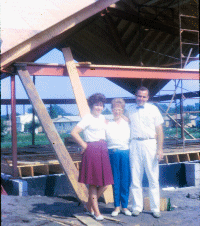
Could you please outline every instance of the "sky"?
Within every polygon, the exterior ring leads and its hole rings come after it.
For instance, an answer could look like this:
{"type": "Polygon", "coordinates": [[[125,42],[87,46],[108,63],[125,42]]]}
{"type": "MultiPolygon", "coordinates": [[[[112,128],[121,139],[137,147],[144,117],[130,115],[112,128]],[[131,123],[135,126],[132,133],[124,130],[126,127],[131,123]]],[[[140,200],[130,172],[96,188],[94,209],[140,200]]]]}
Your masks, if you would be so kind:
{"type": "MultiPolygon", "coordinates": [[[[74,96],[72,88],[69,77],[39,76],[41,77],[36,77],[36,88],[41,98],[47,98],[57,99],[55,98],[64,99],[74,99],[74,96]]],[[[81,82],[86,96],[86,98],[94,93],[99,92],[103,93],[107,98],[122,97],[133,97],[133,95],[127,91],[116,85],[105,78],[97,78],[80,77],[81,82]]],[[[64,58],[62,52],[56,49],[54,49],[36,61],[36,63],[52,63],[65,64],[64,58]]],[[[5,79],[1,80],[1,99],[10,99],[11,95],[10,78],[5,79]]],[[[183,92],[199,91],[199,81],[195,80],[183,80],[183,92]]],[[[23,99],[27,99],[28,97],[21,83],[20,79],[16,75],[16,98],[23,99]]],[[[174,91],[174,85],[176,83],[172,80],[158,93],[161,95],[168,94],[172,94],[174,91]]],[[[76,105],[59,105],[67,112],[77,115],[78,113],[78,109],[76,105]]],[[[199,69],[199,61],[195,61],[188,64],[185,68],[195,69],[199,69]]],[[[190,104],[192,105],[200,101],[197,99],[188,99],[184,101],[184,105],[190,104]]],[[[4,115],[6,114],[6,106],[1,105],[1,114],[4,115]]],[[[23,113],[23,108],[20,104],[17,108],[17,112],[21,114],[23,113]]],[[[28,105],[25,107],[25,111],[32,106],[28,105]]],[[[181,89],[177,89],[177,93],[181,93],[181,89]]],[[[105,106],[110,109],[110,105],[105,106]]],[[[9,107],[9,115],[10,113],[10,105],[9,107]]]]}

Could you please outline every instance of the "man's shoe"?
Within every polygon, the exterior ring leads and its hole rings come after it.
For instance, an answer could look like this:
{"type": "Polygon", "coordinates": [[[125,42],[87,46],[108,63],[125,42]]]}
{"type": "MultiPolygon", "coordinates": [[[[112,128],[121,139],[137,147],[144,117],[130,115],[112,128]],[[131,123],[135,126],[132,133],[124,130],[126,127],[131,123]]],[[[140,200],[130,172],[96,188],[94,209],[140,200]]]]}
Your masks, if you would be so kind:
{"type": "Polygon", "coordinates": [[[141,212],[137,210],[133,210],[132,215],[134,216],[138,216],[140,213],[141,212]]]}
{"type": "Polygon", "coordinates": [[[154,218],[158,218],[161,217],[161,216],[160,212],[153,212],[152,214],[154,218]]]}
{"type": "Polygon", "coordinates": [[[93,215],[94,219],[98,221],[100,221],[104,220],[104,217],[101,215],[97,216],[93,215]]]}

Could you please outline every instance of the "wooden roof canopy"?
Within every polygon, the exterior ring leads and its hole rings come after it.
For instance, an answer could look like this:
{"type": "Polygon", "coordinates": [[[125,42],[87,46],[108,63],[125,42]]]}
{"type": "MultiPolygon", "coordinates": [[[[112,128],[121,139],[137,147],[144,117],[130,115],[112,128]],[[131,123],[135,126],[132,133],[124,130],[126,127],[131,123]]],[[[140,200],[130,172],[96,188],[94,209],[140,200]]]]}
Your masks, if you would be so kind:
{"type": "MultiPolygon", "coordinates": [[[[55,24],[46,20],[46,28],[43,24],[44,29],[40,30],[32,29],[25,40],[21,40],[16,44],[11,43],[10,47],[5,47],[1,57],[2,68],[4,72],[9,71],[13,63],[18,62],[33,62],[54,48],[61,49],[65,47],[70,47],[74,58],[77,62],[89,61],[93,64],[108,65],[122,65],[152,67],[157,67],[180,68],[180,34],[179,9],[183,15],[198,16],[198,9],[196,1],[192,0],[170,0],[166,1],[160,0],[123,0],[117,1],[111,0],[105,1],[101,0],[97,1],[88,0],[76,9],[70,15],[69,10],[65,9],[66,5],[61,5],[61,0],[57,1],[49,0],[50,4],[56,4],[57,9],[60,9],[60,18],[57,14],[57,20],[55,24]]],[[[142,84],[150,89],[153,96],[163,88],[169,80],[152,79],[109,78],[109,80],[120,86],[133,94],[137,86],[142,84]]],[[[194,60],[199,51],[198,44],[198,33],[185,31],[181,36],[183,42],[191,44],[184,45],[183,51],[184,59],[188,56],[190,49],[193,48],[190,60],[194,60]]],[[[198,30],[198,19],[190,18],[182,18],[181,28],[193,30],[198,30]]],[[[70,8],[69,1],[66,0],[67,7],[70,8]]]]}

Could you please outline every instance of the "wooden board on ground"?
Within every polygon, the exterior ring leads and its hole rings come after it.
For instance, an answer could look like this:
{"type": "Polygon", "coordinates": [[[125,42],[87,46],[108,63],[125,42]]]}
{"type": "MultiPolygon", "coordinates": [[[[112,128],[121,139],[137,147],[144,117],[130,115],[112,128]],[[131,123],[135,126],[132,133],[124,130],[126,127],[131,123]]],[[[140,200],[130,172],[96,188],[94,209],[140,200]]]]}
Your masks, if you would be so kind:
{"type": "Polygon", "coordinates": [[[88,198],[88,192],[87,188],[84,184],[78,183],[78,171],[75,166],[64,144],[57,131],[53,122],[48,113],[46,108],[39,95],[31,78],[29,73],[26,69],[26,65],[22,64],[17,64],[15,65],[17,68],[18,74],[29,98],[40,121],[48,138],[51,145],[56,154],[61,165],[66,175],[69,179],[74,190],[79,200],[84,203],[87,202],[88,198]]]}
{"type": "Polygon", "coordinates": [[[83,223],[88,226],[102,226],[102,224],[95,220],[91,217],[86,215],[80,214],[74,214],[74,215],[77,219],[83,223]]]}
{"type": "MultiPolygon", "coordinates": [[[[167,198],[160,198],[160,211],[167,211],[167,198]]],[[[150,206],[150,202],[149,197],[145,197],[144,200],[143,207],[144,205],[144,210],[149,211],[151,211],[150,206]]]]}
{"type": "Polygon", "coordinates": [[[62,219],[47,216],[39,214],[38,213],[39,218],[40,216],[42,220],[43,218],[52,222],[55,222],[62,225],[68,225],[75,226],[79,226],[79,224],[75,223],[77,222],[71,221],[67,218],[64,219],[60,218],[62,219]]]}

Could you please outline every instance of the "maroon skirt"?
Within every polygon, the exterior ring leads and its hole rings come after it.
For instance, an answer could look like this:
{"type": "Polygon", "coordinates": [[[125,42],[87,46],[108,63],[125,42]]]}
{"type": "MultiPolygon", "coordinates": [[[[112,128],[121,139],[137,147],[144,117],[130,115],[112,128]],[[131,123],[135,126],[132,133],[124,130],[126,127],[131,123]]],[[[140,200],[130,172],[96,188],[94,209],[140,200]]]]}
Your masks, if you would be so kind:
{"type": "Polygon", "coordinates": [[[77,180],[81,183],[92,185],[101,186],[107,185],[114,184],[111,166],[106,142],[103,140],[99,140],[101,141],[87,143],[87,148],[83,154],[82,158],[81,167],[80,165],[79,180],[77,180]]]}

